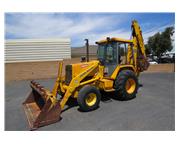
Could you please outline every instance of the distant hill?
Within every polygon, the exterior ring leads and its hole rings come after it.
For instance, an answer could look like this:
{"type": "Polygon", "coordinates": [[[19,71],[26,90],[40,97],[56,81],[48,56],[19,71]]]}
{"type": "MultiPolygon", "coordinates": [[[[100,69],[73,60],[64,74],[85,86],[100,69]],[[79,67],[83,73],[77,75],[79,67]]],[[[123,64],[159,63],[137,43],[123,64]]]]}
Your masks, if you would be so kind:
{"type": "MultiPolygon", "coordinates": [[[[86,54],[86,47],[84,46],[82,47],[72,47],[71,49],[71,53],[72,57],[74,57],[85,56],[86,54]]],[[[90,45],[89,48],[89,55],[92,56],[96,56],[97,54],[97,48],[99,48],[95,45],[90,45]]]]}

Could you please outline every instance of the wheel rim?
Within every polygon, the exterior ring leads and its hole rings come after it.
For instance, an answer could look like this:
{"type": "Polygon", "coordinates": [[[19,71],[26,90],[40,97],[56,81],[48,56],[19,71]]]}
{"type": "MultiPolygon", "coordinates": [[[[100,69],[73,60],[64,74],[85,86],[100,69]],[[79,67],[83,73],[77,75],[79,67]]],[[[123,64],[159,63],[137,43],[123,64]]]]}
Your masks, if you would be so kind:
{"type": "Polygon", "coordinates": [[[130,78],[126,81],[126,86],[125,86],[127,93],[131,94],[135,91],[136,85],[136,83],[134,79],[130,78]]]}
{"type": "Polygon", "coordinates": [[[87,99],[86,97],[85,101],[88,106],[93,106],[96,102],[97,99],[96,94],[92,93],[91,93],[89,95],[88,93],[87,99]]]}

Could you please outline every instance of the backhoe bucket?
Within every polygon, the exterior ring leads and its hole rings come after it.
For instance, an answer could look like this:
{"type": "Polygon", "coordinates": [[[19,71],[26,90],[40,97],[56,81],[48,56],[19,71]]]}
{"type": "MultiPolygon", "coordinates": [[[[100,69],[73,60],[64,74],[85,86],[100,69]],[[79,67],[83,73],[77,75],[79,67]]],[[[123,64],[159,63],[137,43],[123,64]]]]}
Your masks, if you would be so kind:
{"type": "Polygon", "coordinates": [[[61,110],[60,105],[58,100],[53,100],[53,98],[49,95],[47,90],[46,90],[41,86],[37,83],[33,81],[32,80],[30,85],[32,89],[32,90],[28,97],[27,98],[23,103],[23,107],[26,114],[30,129],[32,130],[42,126],[48,125],[52,123],[54,123],[60,120],[60,116],[61,110]]]}

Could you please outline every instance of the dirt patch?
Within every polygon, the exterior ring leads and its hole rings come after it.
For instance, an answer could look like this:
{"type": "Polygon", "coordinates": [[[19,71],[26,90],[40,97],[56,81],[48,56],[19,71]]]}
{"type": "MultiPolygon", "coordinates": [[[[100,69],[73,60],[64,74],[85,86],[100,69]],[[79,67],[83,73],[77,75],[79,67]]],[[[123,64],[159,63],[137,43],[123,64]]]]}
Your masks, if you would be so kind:
{"type": "MultiPolygon", "coordinates": [[[[38,79],[55,78],[57,75],[58,69],[58,65],[59,61],[49,61],[47,62],[30,62],[12,63],[6,63],[5,66],[5,81],[8,82],[14,80],[25,80],[38,79]]],[[[80,58],[78,57],[79,58],[68,59],[64,60],[63,67],[63,75],[65,72],[65,65],[73,63],[77,63],[80,62],[80,58]]],[[[93,59],[92,57],[91,59],[93,59]]]]}
{"type": "Polygon", "coordinates": [[[175,64],[153,64],[155,65],[150,65],[147,71],[145,71],[145,73],[154,72],[175,72],[175,64]]]}
{"type": "MultiPolygon", "coordinates": [[[[15,63],[9,63],[5,64],[5,80],[6,82],[14,80],[25,80],[36,79],[55,78],[57,75],[58,65],[58,61],[54,61],[50,62],[33,62],[15,63]]],[[[173,64],[160,64],[156,65],[151,65],[146,73],[149,72],[174,72],[175,68],[175,65],[173,64]]],[[[72,63],[76,63],[80,62],[80,58],[79,57],[77,58],[68,59],[64,60],[63,71],[63,75],[65,71],[65,65],[72,63]]],[[[95,58],[90,58],[93,59],[95,58]]]]}

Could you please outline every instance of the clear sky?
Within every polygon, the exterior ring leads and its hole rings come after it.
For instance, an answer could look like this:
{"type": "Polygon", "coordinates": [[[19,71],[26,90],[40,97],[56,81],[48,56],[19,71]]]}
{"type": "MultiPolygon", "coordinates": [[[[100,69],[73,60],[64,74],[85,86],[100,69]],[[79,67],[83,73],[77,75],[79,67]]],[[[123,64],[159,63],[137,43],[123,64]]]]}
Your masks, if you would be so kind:
{"type": "Polygon", "coordinates": [[[146,42],[149,36],[151,36],[157,32],[162,32],[166,27],[175,25],[175,13],[5,13],[5,39],[18,39],[31,38],[29,39],[38,38],[67,38],[65,37],[71,38],[71,46],[73,47],[84,46],[84,39],[87,38],[90,40],[90,44],[94,44],[98,40],[108,37],[119,37],[129,39],[131,34],[131,20],[136,19],[139,23],[142,30],[145,42],[146,42]]]}

